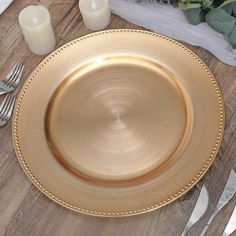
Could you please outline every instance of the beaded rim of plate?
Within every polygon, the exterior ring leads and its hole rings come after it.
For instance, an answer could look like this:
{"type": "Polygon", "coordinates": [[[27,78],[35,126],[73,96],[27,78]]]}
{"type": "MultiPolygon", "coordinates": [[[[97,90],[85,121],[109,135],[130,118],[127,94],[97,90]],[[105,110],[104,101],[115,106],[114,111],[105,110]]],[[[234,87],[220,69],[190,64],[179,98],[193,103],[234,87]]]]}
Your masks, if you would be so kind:
{"type": "Polygon", "coordinates": [[[70,42],[62,46],[53,52],[42,61],[32,73],[27,81],[24,85],[19,97],[18,96],[17,105],[15,109],[14,116],[12,131],[13,139],[17,157],[22,167],[26,174],[38,189],[51,199],[63,206],[72,210],[89,215],[109,217],[114,216],[120,217],[121,216],[128,216],[135,215],[143,213],[154,210],[163,206],[175,200],[181,196],[197,183],[206,172],[208,170],[217,154],[223,137],[224,131],[223,129],[225,121],[225,113],[223,99],[219,86],[211,71],[210,71],[205,63],[194,53],[189,49],[180,43],[174,40],[162,35],[148,31],[131,29],[117,29],[113,30],[107,30],[94,33],[81,37],[70,42]],[[121,33],[123,32],[128,32],[132,33],[145,34],[149,36],[156,37],[167,41],[182,49],[197,61],[202,67],[208,75],[212,83],[216,93],[218,99],[219,107],[220,121],[219,126],[218,133],[215,144],[208,159],[202,167],[189,183],[185,185],[178,191],[172,194],[164,200],[159,201],[152,205],[141,209],[132,210],[121,212],[112,212],[96,211],[88,209],[83,208],[69,203],[58,197],[44,187],[40,182],[33,174],[27,164],[22,153],[19,143],[18,130],[18,118],[22,101],[27,90],[31,83],[36,77],[40,70],[47,64],[57,55],[64,50],[86,39],[112,33],[121,33]]]}

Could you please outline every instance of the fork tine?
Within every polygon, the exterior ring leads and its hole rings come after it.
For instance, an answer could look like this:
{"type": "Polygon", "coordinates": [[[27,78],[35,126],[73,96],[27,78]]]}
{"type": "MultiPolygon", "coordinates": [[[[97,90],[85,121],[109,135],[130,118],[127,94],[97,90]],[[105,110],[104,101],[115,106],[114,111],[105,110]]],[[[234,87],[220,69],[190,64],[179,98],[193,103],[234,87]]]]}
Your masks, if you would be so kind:
{"type": "Polygon", "coordinates": [[[12,81],[11,86],[16,87],[19,83],[22,76],[22,74],[24,69],[24,65],[22,64],[21,63],[21,67],[18,74],[15,78],[13,82],[12,81]]]}
{"type": "Polygon", "coordinates": [[[5,105],[10,97],[10,96],[11,95],[7,94],[2,102],[1,101],[0,108],[0,114],[2,110],[5,105]]]}
{"type": "Polygon", "coordinates": [[[8,96],[7,100],[6,101],[3,105],[2,109],[0,111],[0,119],[4,119],[3,118],[8,108],[9,104],[10,104],[12,99],[11,96],[8,96]]]}
{"type": "Polygon", "coordinates": [[[9,86],[12,81],[15,77],[15,76],[19,69],[21,65],[22,64],[16,64],[16,66],[14,66],[14,70],[12,70],[12,73],[5,78],[7,79],[2,81],[6,84],[5,85],[9,86]]]}
{"type": "Polygon", "coordinates": [[[15,72],[13,73],[11,77],[7,83],[8,86],[13,86],[11,85],[15,83],[14,82],[18,77],[18,76],[21,71],[23,64],[19,64],[16,68],[15,72]]]}
{"type": "Polygon", "coordinates": [[[13,74],[15,70],[18,65],[18,63],[15,63],[12,68],[11,70],[6,77],[6,80],[10,78],[9,77],[13,74]]]}
{"type": "Polygon", "coordinates": [[[19,65],[20,64],[15,63],[17,64],[14,64],[13,68],[11,70],[4,80],[2,82],[6,84],[8,83],[8,82],[12,77],[15,73],[16,70],[19,65]]]}
{"type": "Polygon", "coordinates": [[[16,96],[12,96],[14,97],[11,97],[10,103],[8,105],[4,115],[2,118],[6,123],[10,118],[13,111],[16,98],[16,96]]]}

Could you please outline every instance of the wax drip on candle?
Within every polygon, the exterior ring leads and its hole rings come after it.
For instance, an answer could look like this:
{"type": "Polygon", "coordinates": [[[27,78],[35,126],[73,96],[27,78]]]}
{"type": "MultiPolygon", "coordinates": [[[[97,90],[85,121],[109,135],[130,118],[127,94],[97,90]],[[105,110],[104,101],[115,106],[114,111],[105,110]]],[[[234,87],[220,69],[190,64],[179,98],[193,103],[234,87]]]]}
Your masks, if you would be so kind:
{"type": "Polygon", "coordinates": [[[92,0],[92,5],[91,6],[93,10],[96,10],[97,9],[97,5],[95,1],[96,0],[92,0]]]}

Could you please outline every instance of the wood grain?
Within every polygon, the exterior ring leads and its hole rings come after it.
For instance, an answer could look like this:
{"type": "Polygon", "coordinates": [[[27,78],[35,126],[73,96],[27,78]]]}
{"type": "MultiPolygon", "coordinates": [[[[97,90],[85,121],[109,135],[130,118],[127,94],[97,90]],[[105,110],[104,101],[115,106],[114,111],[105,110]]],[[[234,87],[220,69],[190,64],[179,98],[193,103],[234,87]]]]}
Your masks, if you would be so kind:
{"type": "MultiPolygon", "coordinates": [[[[200,183],[183,197],[167,206],[149,213],[137,216],[124,218],[101,218],[86,216],[67,210],[48,199],[34,187],[26,177],[16,159],[11,140],[11,123],[0,129],[0,235],[9,236],[26,236],[30,235],[39,236],[65,236],[79,235],[88,236],[127,236],[141,236],[145,235],[156,236],[174,236],[180,234],[195,205],[199,192],[199,187],[203,182],[207,187],[210,194],[210,205],[207,213],[191,231],[188,235],[197,236],[209,217],[221,194],[231,168],[236,169],[236,98],[236,68],[225,65],[204,49],[185,44],[204,60],[213,72],[223,92],[226,110],[226,122],[224,139],[217,157],[213,165],[200,183]]],[[[44,0],[38,1],[22,0],[16,1],[0,16],[0,78],[3,79],[14,63],[23,61],[26,67],[23,80],[26,79],[42,58],[31,54],[28,49],[21,34],[17,20],[20,10],[31,3],[44,3],[50,10],[58,46],[90,32],[84,27],[78,7],[77,1],[69,0],[44,0]]],[[[230,203],[223,209],[211,225],[208,235],[216,236],[221,235],[236,202],[235,196],[230,203]]],[[[108,28],[140,28],[123,20],[113,14],[111,23],[108,28]]]]}

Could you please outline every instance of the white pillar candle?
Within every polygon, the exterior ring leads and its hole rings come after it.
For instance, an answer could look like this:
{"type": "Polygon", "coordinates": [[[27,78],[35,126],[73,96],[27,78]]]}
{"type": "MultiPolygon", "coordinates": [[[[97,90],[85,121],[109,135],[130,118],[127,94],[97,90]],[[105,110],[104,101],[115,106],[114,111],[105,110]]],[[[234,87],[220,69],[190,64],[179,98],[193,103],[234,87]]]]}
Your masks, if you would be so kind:
{"type": "Polygon", "coordinates": [[[27,42],[28,46],[32,53],[36,54],[37,55],[44,55],[52,51],[55,47],[56,42],[53,30],[51,23],[51,20],[50,15],[46,7],[45,7],[41,5],[36,5],[38,6],[31,5],[22,10],[19,15],[19,23],[26,42],[27,42]]]}
{"type": "Polygon", "coordinates": [[[105,28],[109,25],[110,22],[111,12],[110,12],[108,0],[80,0],[79,2],[79,6],[80,10],[85,26],[89,29],[93,31],[101,30],[105,28]]]}

